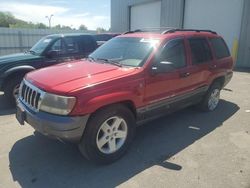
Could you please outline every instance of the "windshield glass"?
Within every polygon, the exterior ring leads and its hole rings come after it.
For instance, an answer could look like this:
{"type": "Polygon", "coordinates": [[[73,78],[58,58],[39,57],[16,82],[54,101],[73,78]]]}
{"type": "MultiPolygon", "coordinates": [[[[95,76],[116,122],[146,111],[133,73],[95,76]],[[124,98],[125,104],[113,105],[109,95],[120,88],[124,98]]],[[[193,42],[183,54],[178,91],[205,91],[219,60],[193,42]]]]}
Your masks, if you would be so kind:
{"type": "Polygon", "coordinates": [[[48,37],[44,38],[43,38],[34,45],[30,50],[31,53],[35,53],[35,54],[39,55],[45,50],[52,40],[54,38],[48,37]]]}
{"type": "Polygon", "coordinates": [[[100,59],[105,59],[118,62],[122,65],[129,66],[135,66],[133,67],[141,66],[141,64],[148,56],[153,49],[154,47],[159,41],[155,39],[133,38],[135,37],[117,37],[119,38],[114,38],[104,44],[91,54],[90,53],[90,57],[97,60],[100,59]]]}

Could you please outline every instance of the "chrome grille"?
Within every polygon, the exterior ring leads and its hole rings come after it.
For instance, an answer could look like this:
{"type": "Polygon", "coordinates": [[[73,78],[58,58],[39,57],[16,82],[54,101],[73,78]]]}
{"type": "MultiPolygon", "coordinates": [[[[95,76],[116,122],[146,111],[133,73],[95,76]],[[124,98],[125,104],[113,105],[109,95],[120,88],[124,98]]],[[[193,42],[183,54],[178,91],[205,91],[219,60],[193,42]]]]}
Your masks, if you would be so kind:
{"type": "Polygon", "coordinates": [[[25,80],[23,80],[20,87],[19,98],[25,105],[29,107],[33,110],[35,111],[39,111],[39,109],[42,97],[44,94],[44,92],[38,88],[34,86],[25,80]]]}

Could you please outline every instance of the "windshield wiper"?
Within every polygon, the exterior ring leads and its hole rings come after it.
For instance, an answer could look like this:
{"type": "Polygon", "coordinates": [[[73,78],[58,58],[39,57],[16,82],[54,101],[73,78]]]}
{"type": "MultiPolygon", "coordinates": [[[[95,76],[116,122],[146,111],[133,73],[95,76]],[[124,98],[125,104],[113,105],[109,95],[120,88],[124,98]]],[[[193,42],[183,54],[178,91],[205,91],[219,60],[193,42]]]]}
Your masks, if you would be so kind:
{"type": "Polygon", "coordinates": [[[36,54],[36,52],[32,50],[30,50],[28,51],[32,54],[36,54]]]}
{"type": "Polygon", "coordinates": [[[121,67],[122,67],[122,64],[116,61],[109,59],[102,58],[98,58],[95,60],[104,61],[106,63],[114,65],[121,67]]]}
{"type": "Polygon", "coordinates": [[[94,62],[97,60],[91,56],[88,56],[87,59],[94,62]]]}

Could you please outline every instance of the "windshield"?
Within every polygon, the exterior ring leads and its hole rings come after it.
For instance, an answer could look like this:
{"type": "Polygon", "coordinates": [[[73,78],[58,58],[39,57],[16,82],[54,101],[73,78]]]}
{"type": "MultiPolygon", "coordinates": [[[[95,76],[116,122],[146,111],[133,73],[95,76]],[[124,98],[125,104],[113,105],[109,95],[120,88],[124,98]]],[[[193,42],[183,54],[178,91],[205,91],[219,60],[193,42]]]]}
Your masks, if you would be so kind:
{"type": "Polygon", "coordinates": [[[156,43],[160,42],[159,41],[154,39],[149,39],[129,37],[117,37],[119,38],[114,38],[104,44],[91,54],[90,53],[90,58],[97,60],[100,59],[104,59],[119,63],[119,64],[127,66],[135,66],[133,67],[141,66],[142,62],[146,59],[154,47],[156,43]]]}
{"type": "Polygon", "coordinates": [[[30,50],[30,52],[35,54],[40,55],[48,46],[52,40],[54,38],[48,37],[44,38],[43,38],[34,45],[30,50]]]}

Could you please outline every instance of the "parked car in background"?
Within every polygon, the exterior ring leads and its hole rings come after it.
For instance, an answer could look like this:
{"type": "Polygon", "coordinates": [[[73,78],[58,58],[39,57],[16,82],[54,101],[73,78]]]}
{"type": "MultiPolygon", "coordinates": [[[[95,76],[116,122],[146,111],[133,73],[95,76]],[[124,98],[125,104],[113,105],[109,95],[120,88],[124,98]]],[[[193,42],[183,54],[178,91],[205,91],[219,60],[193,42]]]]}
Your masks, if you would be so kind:
{"type": "Polygon", "coordinates": [[[119,36],[117,35],[121,35],[117,33],[101,33],[103,34],[98,34],[94,35],[94,37],[98,45],[99,46],[100,46],[106,42],[107,41],[113,38],[114,37],[119,36]]]}
{"type": "Polygon", "coordinates": [[[69,141],[76,142],[79,146],[80,151],[86,158],[98,163],[110,163],[120,158],[127,150],[134,136],[136,125],[141,124],[170,112],[192,105],[198,105],[202,111],[214,111],[219,103],[221,89],[232,79],[233,60],[222,37],[212,31],[202,30],[188,30],[170,29],[160,34],[145,32],[129,32],[112,39],[93,52],[88,59],[58,65],[38,70],[27,74],[21,85],[18,101],[16,117],[20,124],[28,123],[37,131],[47,136],[69,141]]]}
{"type": "Polygon", "coordinates": [[[53,34],[55,35],[50,35],[43,38],[38,42],[27,52],[23,53],[8,55],[0,57],[0,91],[4,91],[4,95],[8,101],[14,104],[15,100],[15,97],[18,93],[20,83],[26,73],[36,69],[53,65],[67,61],[75,59],[80,59],[86,57],[97,48],[97,43],[93,35],[83,34],[53,34]]]}

